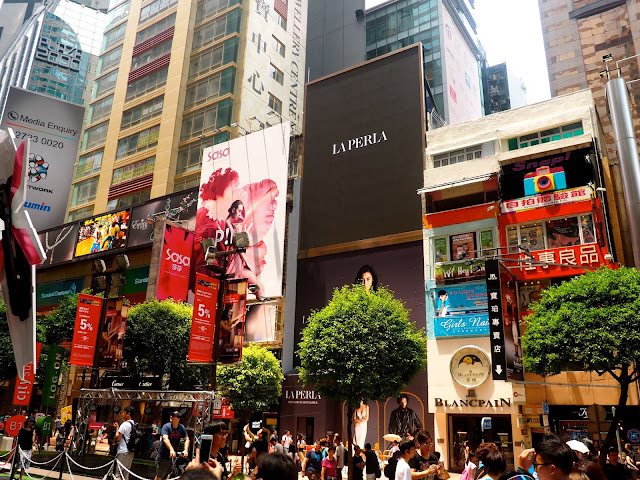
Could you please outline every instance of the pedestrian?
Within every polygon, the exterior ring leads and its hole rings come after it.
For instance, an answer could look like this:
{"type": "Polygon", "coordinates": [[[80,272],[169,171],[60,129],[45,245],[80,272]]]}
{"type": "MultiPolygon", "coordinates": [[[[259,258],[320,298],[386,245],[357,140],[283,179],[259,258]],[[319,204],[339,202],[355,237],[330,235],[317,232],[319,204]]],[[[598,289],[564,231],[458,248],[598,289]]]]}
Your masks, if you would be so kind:
{"type": "Polygon", "coordinates": [[[377,455],[371,448],[371,444],[366,442],[364,451],[365,461],[365,466],[366,480],[374,480],[381,476],[380,467],[377,455]]]}
{"type": "Polygon", "coordinates": [[[26,420],[24,426],[19,430],[18,437],[18,442],[20,457],[20,461],[19,465],[20,471],[20,480],[22,480],[24,472],[28,472],[32,455],[35,432],[34,427],[35,421],[33,417],[29,416],[26,420]]]}
{"type": "Polygon", "coordinates": [[[280,443],[278,438],[274,436],[272,436],[270,441],[271,445],[271,448],[269,453],[280,453],[284,454],[284,448],[282,444],[280,443]]]}
{"type": "Polygon", "coordinates": [[[217,464],[222,465],[222,472],[220,476],[221,480],[227,480],[242,472],[242,466],[239,462],[235,462],[232,472],[228,472],[227,467],[228,459],[224,453],[227,443],[229,431],[224,421],[220,420],[217,420],[204,427],[204,434],[213,436],[212,446],[209,459],[215,460],[217,464]]]}
{"type": "Polygon", "coordinates": [[[473,478],[476,480],[486,476],[485,471],[484,461],[488,453],[494,451],[498,451],[497,447],[494,443],[488,442],[484,442],[477,446],[476,452],[476,456],[478,460],[478,467],[476,470],[473,478]]]}
{"type": "Polygon", "coordinates": [[[335,456],[335,447],[331,446],[328,449],[326,458],[323,459],[322,464],[321,476],[321,480],[337,480],[337,472],[338,468],[337,464],[337,460],[335,456]]]}
{"type": "MultiPolygon", "coordinates": [[[[412,480],[412,472],[408,462],[415,456],[416,450],[414,441],[409,439],[405,439],[400,442],[399,447],[400,456],[397,462],[394,479],[397,480],[412,480]]],[[[423,478],[415,476],[414,478],[423,478]]]]}
{"type": "Polygon", "coordinates": [[[570,475],[570,480],[607,480],[602,469],[598,463],[592,461],[584,460],[575,464],[570,475]]]}
{"type": "Polygon", "coordinates": [[[603,470],[607,480],[627,480],[627,470],[624,464],[619,462],[619,453],[617,448],[613,446],[609,448],[607,459],[607,462],[604,467],[603,470]]]}
{"type": "Polygon", "coordinates": [[[334,436],[334,443],[336,451],[336,455],[338,471],[337,474],[338,480],[342,480],[342,472],[343,468],[347,465],[347,452],[342,442],[341,437],[337,432],[334,436]]]}
{"type": "Polygon", "coordinates": [[[298,480],[298,475],[297,467],[290,456],[282,453],[272,453],[261,457],[258,466],[258,477],[262,480],[298,480]]]}
{"type": "Polygon", "coordinates": [[[504,456],[501,452],[497,451],[490,451],[486,456],[484,462],[485,469],[484,476],[481,480],[499,480],[501,475],[506,471],[507,467],[506,460],[504,456]]]}
{"type": "Polygon", "coordinates": [[[638,473],[638,468],[634,460],[634,455],[630,444],[626,443],[624,446],[624,463],[627,468],[629,472],[629,475],[632,480],[636,480],[638,473]]]}
{"type": "Polygon", "coordinates": [[[282,437],[282,442],[284,453],[291,456],[292,451],[291,446],[293,443],[293,439],[289,430],[288,431],[287,429],[282,437]]]}
{"type": "Polygon", "coordinates": [[[532,466],[539,480],[568,480],[573,466],[573,454],[571,448],[559,437],[555,435],[547,435],[538,445],[535,449],[524,450],[518,458],[519,467],[518,472],[527,474],[532,466]]]}
{"type": "Polygon", "coordinates": [[[119,427],[114,438],[114,442],[116,445],[116,458],[120,465],[121,468],[116,469],[116,474],[119,470],[122,474],[122,480],[128,480],[134,457],[134,452],[129,450],[128,445],[135,423],[133,419],[135,412],[135,408],[131,406],[128,406],[122,410],[123,423],[119,427]]]}
{"type": "Polygon", "coordinates": [[[323,460],[321,448],[320,439],[315,441],[314,448],[308,451],[303,462],[302,468],[302,472],[307,476],[309,480],[319,480],[320,478],[322,467],[322,460],[323,460]]]}
{"type": "Polygon", "coordinates": [[[469,451],[469,457],[462,474],[461,475],[460,480],[470,480],[474,478],[477,467],[477,461],[478,463],[477,457],[474,451],[469,451]]]}
{"type": "Polygon", "coordinates": [[[181,442],[184,441],[184,445],[182,454],[186,457],[188,454],[189,438],[185,428],[180,422],[182,414],[177,411],[173,411],[170,416],[170,421],[163,426],[161,430],[162,441],[160,444],[159,452],[156,461],[156,473],[155,480],[164,480],[171,473],[172,467],[172,461],[177,458],[177,450],[179,450],[181,442]]]}
{"type": "Polygon", "coordinates": [[[362,457],[362,450],[358,445],[354,445],[354,453],[352,465],[353,465],[353,480],[363,480],[364,467],[365,467],[364,459],[362,457]]]}
{"type": "Polygon", "coordinates": [[[222,466],[216,460],[212,459],[202,462],[200,460],[199,450],[196,450],[193,460],[186,466],[185,471],[180,475],[180,480],[221,480],[222,470],[223,472],[222,466]]]}

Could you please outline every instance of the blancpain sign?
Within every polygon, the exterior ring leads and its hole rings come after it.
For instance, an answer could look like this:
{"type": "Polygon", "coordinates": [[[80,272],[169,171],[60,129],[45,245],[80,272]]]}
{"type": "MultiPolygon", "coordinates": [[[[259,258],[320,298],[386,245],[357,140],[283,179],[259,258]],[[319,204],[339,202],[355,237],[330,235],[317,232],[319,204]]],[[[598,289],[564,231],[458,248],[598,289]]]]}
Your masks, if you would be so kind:
{"type": "Polygon", "coordinates": [[[335,155],[349,151],[377,144],[388,140],[384,130],[380,132],[377,132],[353,138],[337,144],[333,144],[333,155],[335,155]]]}

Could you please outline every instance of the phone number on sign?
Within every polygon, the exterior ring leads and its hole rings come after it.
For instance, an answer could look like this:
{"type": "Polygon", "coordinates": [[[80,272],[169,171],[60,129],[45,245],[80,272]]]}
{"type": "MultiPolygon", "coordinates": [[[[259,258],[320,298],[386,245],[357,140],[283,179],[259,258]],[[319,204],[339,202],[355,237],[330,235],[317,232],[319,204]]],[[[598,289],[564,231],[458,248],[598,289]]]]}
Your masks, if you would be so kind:
{"type": "Polygon", "coordinates": [[[23,132],[15,131],[15,135],[17,139],[24,139],[28,138],[35,143],[39,143],[43,145],[61,149],[65,148],[63,142],[55,140],[45,137],[41,137],[28,133],[23,132]]]}

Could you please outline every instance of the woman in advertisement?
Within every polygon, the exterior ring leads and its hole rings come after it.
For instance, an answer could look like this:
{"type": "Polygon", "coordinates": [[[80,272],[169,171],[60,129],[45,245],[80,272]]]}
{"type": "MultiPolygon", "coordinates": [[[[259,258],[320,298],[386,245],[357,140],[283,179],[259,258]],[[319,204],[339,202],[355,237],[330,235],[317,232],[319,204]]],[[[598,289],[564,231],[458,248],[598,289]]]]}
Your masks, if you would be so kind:
{"type": "Polygon", "coordinates": [[[359,270],[357,274],[355,279],[354,284],[363,284],[368,294],[372,290],[375,292],[378,286],[378,279],[375,271],[372,266],[368,265],[363,265],[359,270]]]}
{"type": "Polygon", "coordinates": [[[353,415],[353,422],[355,427],[354,440],[354,444],[360,446],[364,445],[366,442],[367,429],[369,416],[369,405],[364,404],[361,400],[360,407],[354,410],[353,415]]]}

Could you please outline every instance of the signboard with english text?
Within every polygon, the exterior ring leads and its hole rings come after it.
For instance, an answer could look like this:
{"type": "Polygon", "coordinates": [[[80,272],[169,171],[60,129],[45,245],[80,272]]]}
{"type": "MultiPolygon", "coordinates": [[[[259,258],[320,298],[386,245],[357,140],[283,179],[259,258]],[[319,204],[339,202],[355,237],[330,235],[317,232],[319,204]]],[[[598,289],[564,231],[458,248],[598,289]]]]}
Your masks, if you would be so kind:
{"type": "Polygon", "coordinates": [[[175,301],[186,302],[187,298],[190,276],[194,234],[185,229],[169,224],[165,224],[162,246],[160,266],[158,274],[156,296],[158,300],[163,300],[171,298],[175,301]]]}
{"type": "Polygon", "coordinates": [[[98,332],[102,310],[102,306],[103,298],[81,293],[79,296],[69,363],[78,366],[93,366],[98,332]]]}

